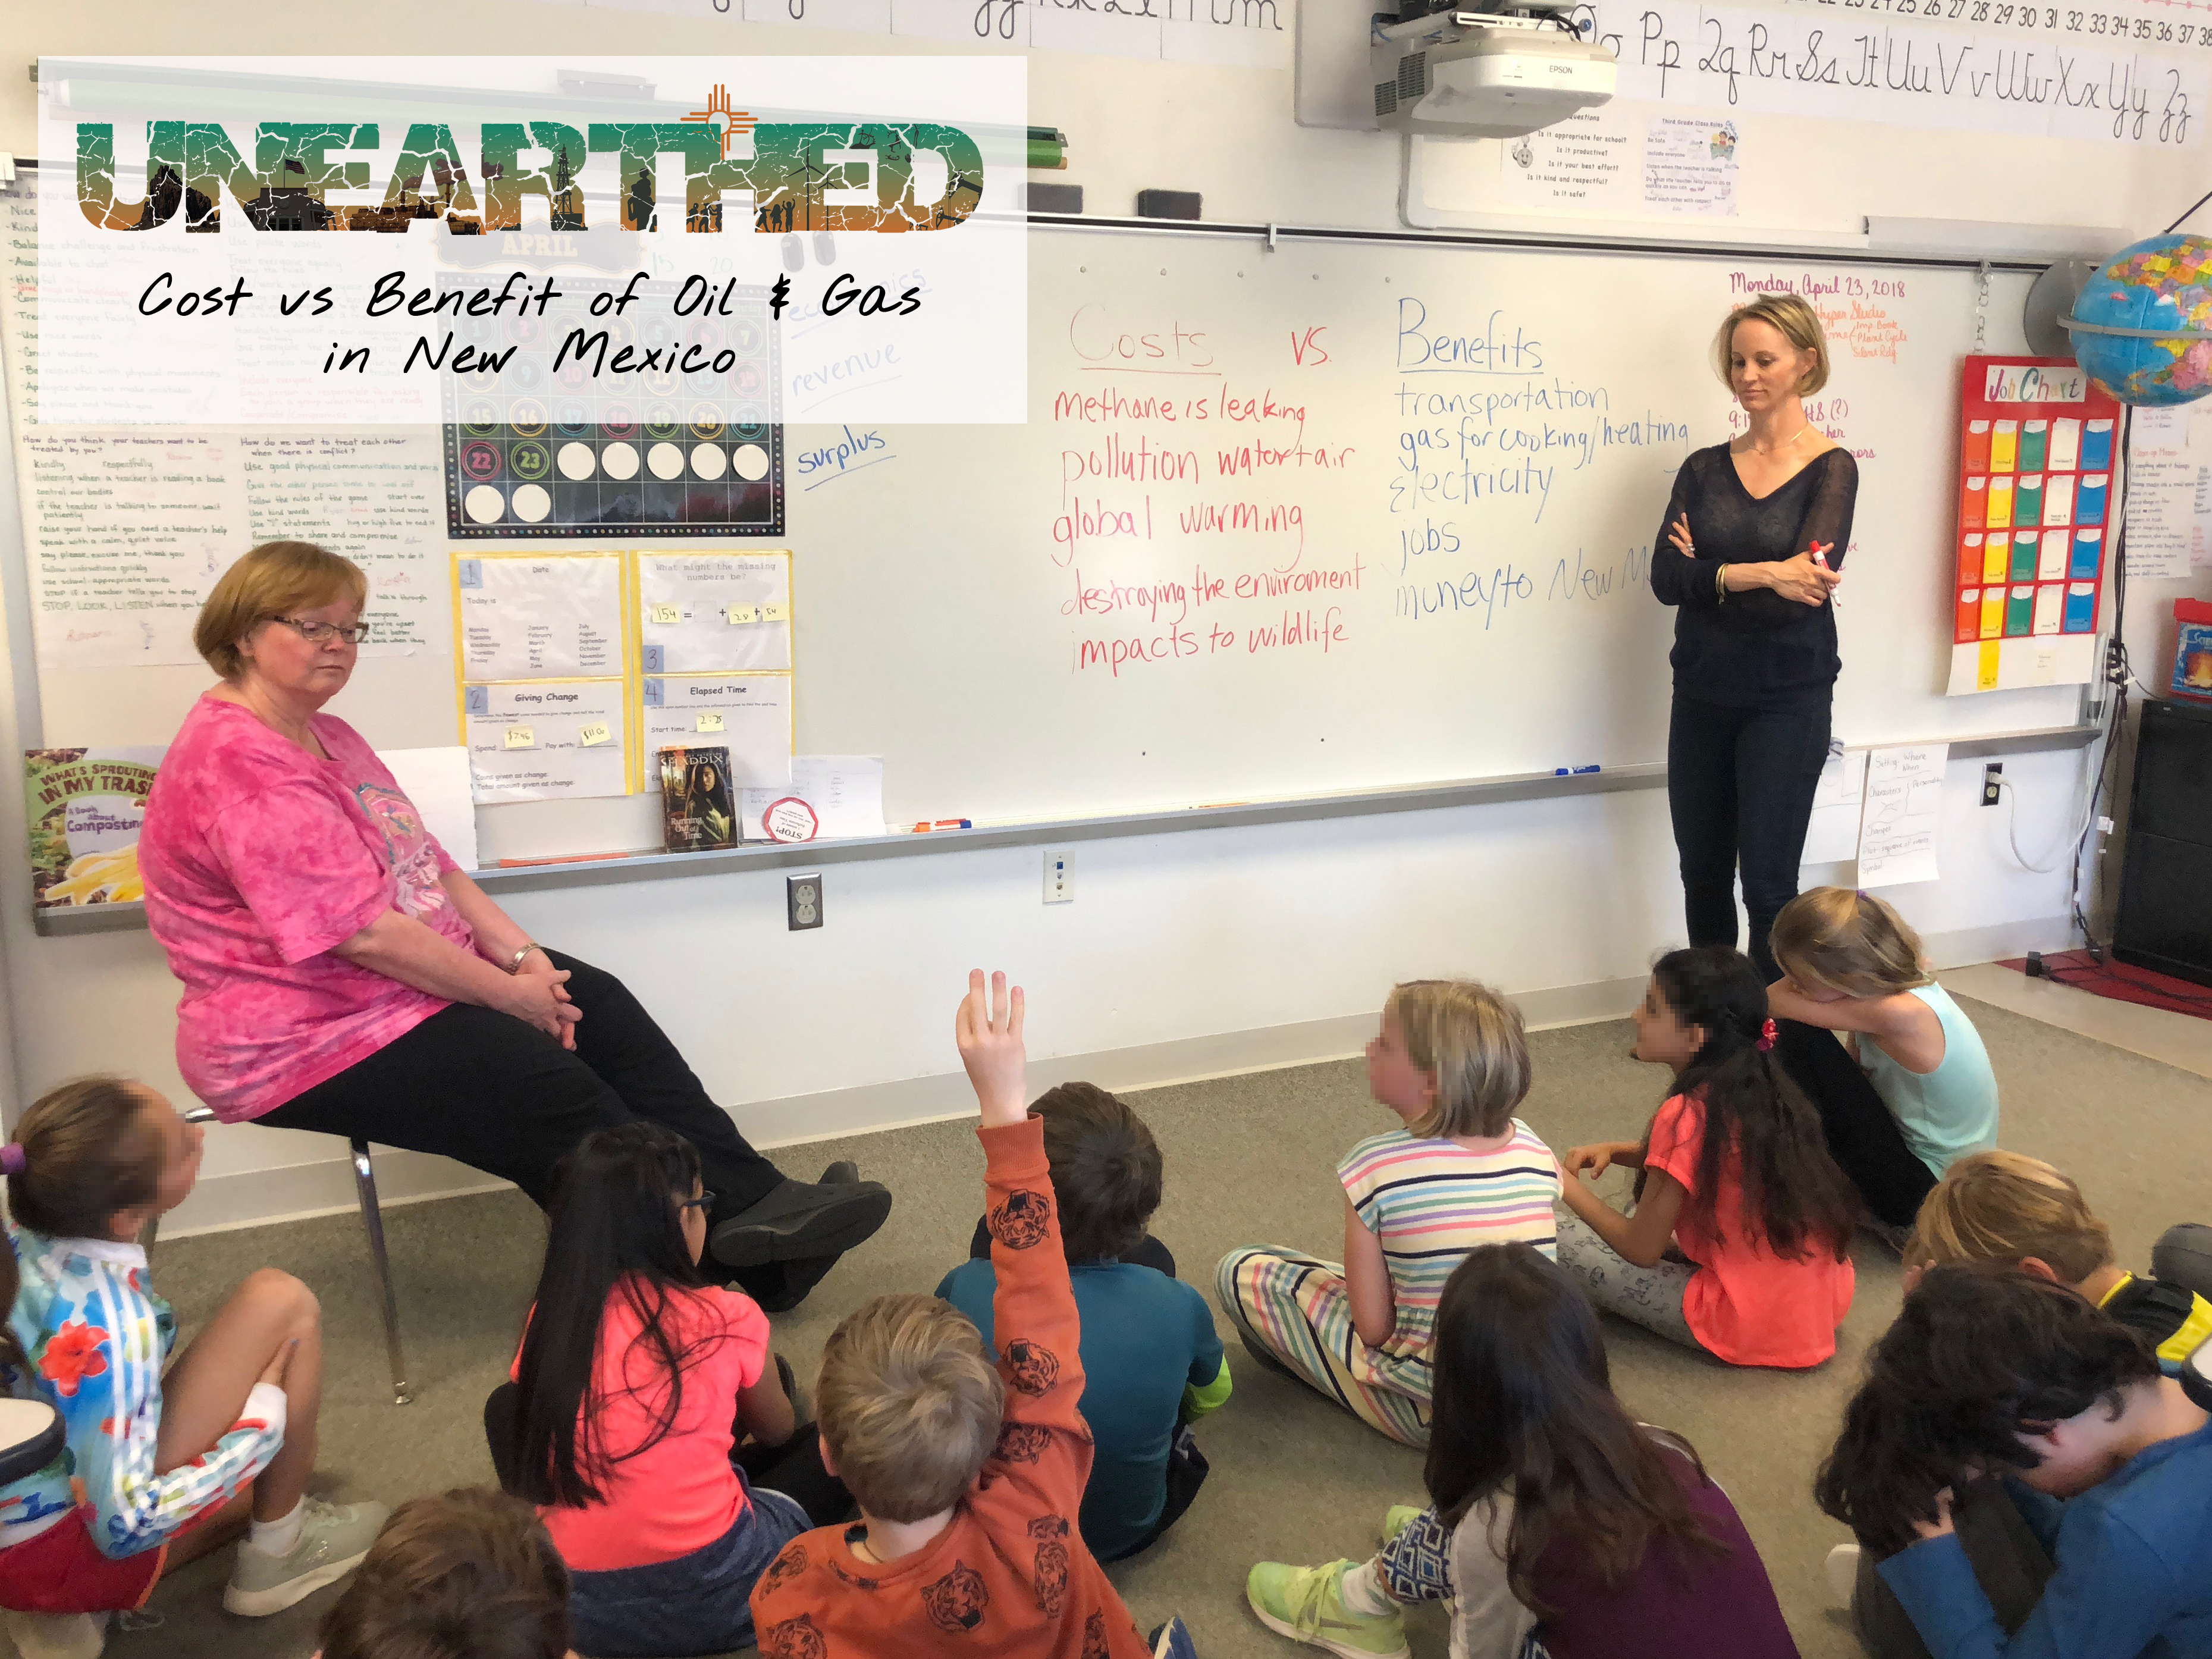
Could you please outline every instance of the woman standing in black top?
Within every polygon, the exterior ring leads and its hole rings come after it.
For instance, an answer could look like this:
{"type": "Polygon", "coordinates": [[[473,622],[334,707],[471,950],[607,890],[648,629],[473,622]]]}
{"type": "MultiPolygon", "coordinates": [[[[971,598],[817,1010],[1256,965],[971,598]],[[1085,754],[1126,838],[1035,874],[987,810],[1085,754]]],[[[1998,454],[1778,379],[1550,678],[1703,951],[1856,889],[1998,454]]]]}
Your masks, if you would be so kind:
{"type": "Polygon", "coordinates": [[[1652,562],[1652,586],[1661,603],[1677,607],[1668,762],[1669,800],[1692,945],[1737,944],[1735,878],[1739,862],[1751,933],[1749,954],[1770,981],[1778,976],[1766,939],[1775,915],[1794,896],[1815,785],[1829,750],[1832,689],[1839,668],[1832,596],[1849,543],[1858,477],[1854,459],[1812,427],[1801,400],[1826,383],[1830,361],[1818,316],[1797,295],[1768,295],[1732,311],[1715,340],[1715,364],[1748,418],[1748,430],[1732,442],[1692,453],[1680,470],[1652,562]]]}

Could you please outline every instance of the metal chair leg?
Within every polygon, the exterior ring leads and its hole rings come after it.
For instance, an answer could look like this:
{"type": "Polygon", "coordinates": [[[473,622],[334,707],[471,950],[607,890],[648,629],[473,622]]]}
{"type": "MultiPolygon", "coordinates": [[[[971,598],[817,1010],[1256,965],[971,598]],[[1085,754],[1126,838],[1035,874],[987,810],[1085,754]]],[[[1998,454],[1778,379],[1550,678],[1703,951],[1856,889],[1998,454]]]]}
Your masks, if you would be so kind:
{"type": "Polygon", "coordinates": [[[362,1139],[350,1140],[351,1157],[362,1215],[378,1285],[395,1403],[402,1406],[411,1401],[399,1332],[396,1300],[368,1146],[362,1139]]]}

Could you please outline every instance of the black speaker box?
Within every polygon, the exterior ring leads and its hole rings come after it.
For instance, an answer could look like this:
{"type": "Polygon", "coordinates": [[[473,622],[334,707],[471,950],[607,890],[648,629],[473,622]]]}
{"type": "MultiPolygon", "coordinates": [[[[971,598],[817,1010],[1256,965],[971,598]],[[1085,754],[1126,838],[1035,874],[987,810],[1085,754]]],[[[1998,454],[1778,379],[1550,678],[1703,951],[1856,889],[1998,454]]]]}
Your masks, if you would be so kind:
{"type": "Polygon", "coordinates": [[[2199,983],[2212,986],[2212,709],[2152,700],[2143,705],[2138,732],[2127,844],[2112,952],[2121,962],[2199,983]]]}

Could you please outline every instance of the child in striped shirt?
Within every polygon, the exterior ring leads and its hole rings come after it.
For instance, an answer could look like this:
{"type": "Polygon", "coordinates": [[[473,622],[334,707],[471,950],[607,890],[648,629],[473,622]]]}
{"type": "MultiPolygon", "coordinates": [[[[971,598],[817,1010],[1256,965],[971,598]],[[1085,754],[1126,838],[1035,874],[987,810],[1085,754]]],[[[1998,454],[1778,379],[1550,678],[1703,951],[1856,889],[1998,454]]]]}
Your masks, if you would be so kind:
{"type": "Polygon", "coordinates": [[[1365,1057],[1373,1097],[1403,1120],[1402,1127],[1359,1141],[1337,1166],[1346,1200],[1344,1261],[1340,1265],[1275,1245],[1233,1249],[1217,1267],[1217,1291],[1255,1360],[1322,1392],[1390,1437],[1419,1448],[1429,1440],[1432,1329],[1443,1284],[1471,1249],[1517,1240],[1553,1255],[1553,1206],[1562,1185],[1553,1152],[1513,1112],[1528,1093],[1531,1071],[1519,1011],[1487,988],[1466,981],[1414,981],[1395,987],[1365,1057]]]}

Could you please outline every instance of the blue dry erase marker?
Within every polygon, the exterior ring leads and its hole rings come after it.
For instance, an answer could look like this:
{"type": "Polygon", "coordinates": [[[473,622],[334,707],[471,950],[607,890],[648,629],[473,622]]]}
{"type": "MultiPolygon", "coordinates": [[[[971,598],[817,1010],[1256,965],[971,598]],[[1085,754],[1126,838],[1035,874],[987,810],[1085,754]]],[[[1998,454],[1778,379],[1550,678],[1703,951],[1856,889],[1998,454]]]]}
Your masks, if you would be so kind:
{"type": "Polygon", "coordinates": [[[1566,776],[1571,775],[1571,769],[1565,767],[1559,767],[1554,769],[1553,776],[1566,776]]]}
{"type": "Polygon", "coordinates": [[[1601,772],[1601,766],[1595,763],[1574,769],[1574,775],[1583,775],[1595,774],[1601,772]]]}

